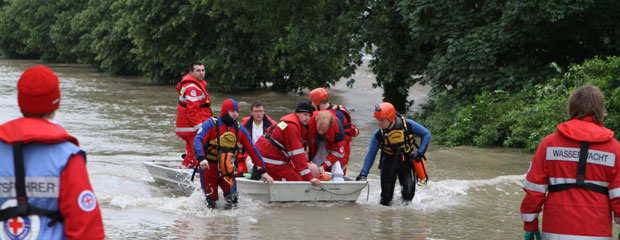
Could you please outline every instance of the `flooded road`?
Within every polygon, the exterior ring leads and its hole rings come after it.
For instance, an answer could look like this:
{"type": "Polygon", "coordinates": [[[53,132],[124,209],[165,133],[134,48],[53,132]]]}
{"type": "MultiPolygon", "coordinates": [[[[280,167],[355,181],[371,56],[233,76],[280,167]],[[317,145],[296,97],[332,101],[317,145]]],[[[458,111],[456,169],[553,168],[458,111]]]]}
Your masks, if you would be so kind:
{"type": "MultiPolygon", "coordinates": [[[[174,134],[177,94],[173,86],[153,86],[144,84],[144,79],[129,77],[111,77],[84,66],[54,64],[50,65],[60,78],[62,101],[55,120],[80,140],[81,147],[87,152],[90,178],[102,208],[107,239],[364,239],[522,239],[522,223],[519,211],[520,202],[524,194],[521,186],[532,155],[519,149],[458,147],[448,148],[431,144],[427,153],[430,180],[427,186],[418,187],[412,205],[384,207],[379,205],[380,186],[376,161],[369,175],[370,188],[363,191],[356,203],[297,203],[275,204],[257,202],[241,197],[239,208],[234,210],[206,210],[202,193],[198,190],[187,196],[154,182],[141,162],[155,160],[179,160],[185,143],[174,134]]],[[[353,120],[362,133],[353,141],[348,175],[355,177],[360,171],[370,138],[376,126],[372,113],[374,104],[381,102],[381,89],[372,89],[372,75],[361,69],[354,77],[357,81],[352,89],[346,88],[343,80],[330,90],[332,102],[343,104],[352,110],[353,120]]],[[[263,91],[254,91],[231,94],[211,93],[215,113],[219,114],[220,103],[228,97],[239,101],[241,118],[249,115],[249,106],[254,99],[263,100],[268,115],[277,118],[293,111],[298,101],[307,99],[307,95],[301,96],[263,91]]],[[[39,62],[32,61],[0,59],[0,124],[20,116],[15,89],[17,80],[24,69],[39,62]]],[[[417,86],[410,91],[417,103],[426,101],[426,87],[417,86]]],[[[399,199],[400,191],[398,186],[395,192],[395,199],[399,199]]]]}

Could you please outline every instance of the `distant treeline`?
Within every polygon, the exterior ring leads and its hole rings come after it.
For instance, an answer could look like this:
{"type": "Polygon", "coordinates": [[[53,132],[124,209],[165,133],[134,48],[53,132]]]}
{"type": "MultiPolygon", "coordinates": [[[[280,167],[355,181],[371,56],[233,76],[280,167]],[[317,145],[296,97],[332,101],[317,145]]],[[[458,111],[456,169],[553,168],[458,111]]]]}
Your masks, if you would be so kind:
{"type": "MultiPolygon", "coordinates": [[[[487,98],[514,98],[539,86],[544,89],[571,71],[561,71],[589,59],[620,55],[620,0],[543,1],[393,0],[170,0],[0,0],[0,52],[4,57],[39,59],[48,62],[73,62],[87,64],[112,74],[145,76],[156,83],[173,84],[186,72],[188,64],[197,60],[206,63],[207,79],[217,91],[228,91],[236,87],[258,88],[268,86],[277,91],[291,91],[331,85],[341,78],[349,78],[360,64],[364,52],[371,55],[370,68],[376,76],[376,85],[384,88],[384,100],[392,102],[402,112],[413,103],[407,102],[408,88],[418,82],[432,85],[432,101],[423,117],[443,122],[426,121],[427,125],[439,126],[433,133],[442,142],[458,144],[526,146],[521,140],[507,143],[507,132],[499,132],[497,138],[480,139],[470,134],[456,134],[449,122],[477,126],[473,132],[494,132],[488,129],[506,129],[500,125],[483,127],[461,121],[452,114],[476,105],[487,110],[476,114],[491,114],[490,105],[480,105],[480,100],[487,98]],[[454,139],[445,137],[444,133],[459,135],[454,139]]],[[[565,85],[568,90],[575,86],[565,85]]],[[[609,96],[617,93],[604,92],[609,96]]],[[[522,106],[506,105],[513,108],[522,106]]]]}

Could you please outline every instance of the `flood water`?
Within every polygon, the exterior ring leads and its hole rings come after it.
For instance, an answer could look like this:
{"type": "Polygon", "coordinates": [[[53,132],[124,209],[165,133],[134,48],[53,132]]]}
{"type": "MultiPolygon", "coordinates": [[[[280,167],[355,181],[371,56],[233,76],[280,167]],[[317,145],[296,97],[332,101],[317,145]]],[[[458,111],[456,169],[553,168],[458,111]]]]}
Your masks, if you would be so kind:
{"type": "MultiPolygon", "coordinates": [[[[368,178],[371,188],[364,189],[356,203],[262,203],[241,197],[239,208],[234,210],[206,209],[201,191],[197,190],[188,197],[155,182],[141,162],[156,160],[179,160],[185,143],[174,134],[177,98],[174,86],[155,86],[145,84],[146,80],[133,77],[112,77],[80,65],[51,64],[50,67],[59,75],[62,98],[55,120],[80,140],[81,147],[87,152],[90,178],[102,209],[107,239],[519,239],[523,234],[519,206],[524,194],[521,188],[532,155],[520,149],[457,147],[449,148],[431,144],[427,153],[430,179],[427,186],[418,187],[412,205],[384,207],[378,204],[380,191],[378,161],[374,165],[368,178]]],[[[343,80],[330,90],[331,102],[346,105],[351,110],[354,123],[361,129],[361,135],[353,140],[348,176],[355,177],[360,171],[370,138],[376,126],[372,113],[374,104],[381,102],[381,89],[372,89],[372,75],[361,68],[354,77],[356,81],[353,89],[346,88],[343,80]]],[[[230,94],[211,93],[214,113],[219,114],[220,103],[228,97],[239,101],[241,118],[249,115],[249,106],[254,99],[263,100],[268,115],[277,118],[293,111],[298,101],[307,99],[307,95],[302,96],[264,91],[249,91],[230,94]]],[[[23,70],[40,62],[0,59],[0,124],[21,116],[17,104],[16,83],[23,70]]],[[[426,101],[427,87],[417,86],[410,91],[417,103],[426,101]]],[[[396,187],[394,200],[400,198],[400,189],[396,187]]]]}

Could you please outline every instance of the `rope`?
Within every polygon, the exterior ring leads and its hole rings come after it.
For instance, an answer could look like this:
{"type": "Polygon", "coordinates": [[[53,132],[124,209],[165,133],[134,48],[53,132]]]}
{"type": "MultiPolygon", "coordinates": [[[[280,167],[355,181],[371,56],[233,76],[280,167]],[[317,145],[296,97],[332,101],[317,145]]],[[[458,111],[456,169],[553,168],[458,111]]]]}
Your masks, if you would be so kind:
{"type": "Polygon", "coordinates": [[[368,202],[369,198],[369,194],[370,186],[368,181],[366,181],[367,185],[366,183],[367,187],[367,197],[366,202],[368,202]]]}
{"type": "MultiPolygon", "coordinates": [[[[358,190],[348,193],[338,193],[330,191],[323,186],[324,185],[319,185],[319,186],[322,190],[334,195],[349,195],[354,193],[357,192],[361,191],[362,190],[356,191],[358,190]]],[[[364,187],[368,186],[368,182],[366,182],[366,185],[364,187]]]]}

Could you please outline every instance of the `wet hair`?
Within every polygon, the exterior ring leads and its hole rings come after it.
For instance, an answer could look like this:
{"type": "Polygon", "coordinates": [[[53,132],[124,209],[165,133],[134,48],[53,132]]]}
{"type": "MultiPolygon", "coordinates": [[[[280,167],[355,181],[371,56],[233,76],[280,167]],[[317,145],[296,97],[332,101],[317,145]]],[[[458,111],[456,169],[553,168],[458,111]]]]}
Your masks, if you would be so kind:
{"type": "Polygon", "coordinates": [[[263,101],[257,100],[256,100],[252,102],[250,109],[252,111],[256,106],[256,108],[259,107],[264,106],[262,102],[263,101]]]}
{"type": "Polygon", "coordinates": [[[199,66],[204,65],[200,62],[193,62],[190,66],[189,71],[192,72],[194,71],[194,66],[199,66]]]}
{"type": "Polygon", "coordinates": [[[598,87],[590,85],[580,87],[572,92],[569,98],[568,105],[568,115],[570,119],[575,118],[581,119],[587,116],[592,116],[595,123],[602,124],[602,121],[606,114],[605,107],[604,97],[602,93],[598,87]]]}

